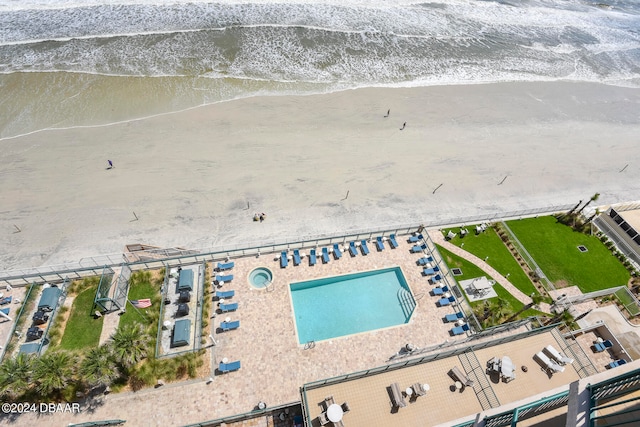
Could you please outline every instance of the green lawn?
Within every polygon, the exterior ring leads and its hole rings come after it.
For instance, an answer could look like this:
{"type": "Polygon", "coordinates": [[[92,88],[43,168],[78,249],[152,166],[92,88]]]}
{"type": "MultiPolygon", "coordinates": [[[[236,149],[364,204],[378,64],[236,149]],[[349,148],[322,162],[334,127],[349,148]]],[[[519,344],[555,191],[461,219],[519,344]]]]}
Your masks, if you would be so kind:
{"type": "MultiPolygon", "coordinates": [[[[530,295],[533,293],[538,293],[535,287],[527,275],[522,269],[519,264],[497,234],[494,229],[489,227],[482,234],[475,235],[475,225],[466,227],[469,232],[466,237],[461,238],[459,234],[459,227],[450,230],[457,233],[456,237],[450,240],[451,243],[475,255],[481,259],[485,259],[488,255],[487,263],[505,277],[509,274],[508,279],[512,284],[526,295],[530,295]]],[[[444,230],[445,235],[449,230],[444,230]]]]}
{"type": "Polygon", "coordinates": [[[557,222],[555,218],[551,216],[508,221],[507,224],[537,263],[548,278],[558,286],[563,285],[576,285],[585,293],[618,286],[625,286],[631,276],[622,264],[604,245],[597,237],[575,232],[569,227],[557,222]],[[588,252],[582,253],[577,248],[578,244],[587,247],[588,252]]]}
{"type": "Polygon", "coordinates": [[[104,318],[102,317],[95,319],[93,316],[93,304],[97,288],[97,284],[79,293],[74,299],[69,317],[60,344],[60,348],[68,350],[75,350],[89,348],[98,346],[104,318]]]}
{"type": "MultiPolygon", "coordinates": [[[[461,268],[463,273],[461,276],[455,276],[455,279],[459,281],[471,279],[478,277],[485,276],[490,280],[493,280],[491,276],[475,265],[466,260],[461,258],[438,245],[437,246],[438,250],[445,261],[449,268],[461,268]]],[[[493,287],[497,294],[497,298],[495,297],[489,300],[500,299],[505,302],[505,311],[513,313],[519,311],[524,305],[500,285],[496,283],[493,287]]],[[[533,309],[528,309],[517,317],[522,318],[540,313],[533,309]]],[[[484,301],[470,302],[474,309],[482,304],[484,301]]]]}
{"type": "Polygon", "coordinates": [[[132,275],[133,279],[130,282],[130,287],[128,297],[129,300],[136,300],[150,298],[152,301],[152,306],[144,309],[135,309],[127,300],[126,311],[120,318],[118,326],[122,326],[135,323],[142,323],[146,327],[158,320],[160,308],[160,293],[156,286],[153,285],[149,275],[141,274],[146,272],[137,272],[132,275]]]}

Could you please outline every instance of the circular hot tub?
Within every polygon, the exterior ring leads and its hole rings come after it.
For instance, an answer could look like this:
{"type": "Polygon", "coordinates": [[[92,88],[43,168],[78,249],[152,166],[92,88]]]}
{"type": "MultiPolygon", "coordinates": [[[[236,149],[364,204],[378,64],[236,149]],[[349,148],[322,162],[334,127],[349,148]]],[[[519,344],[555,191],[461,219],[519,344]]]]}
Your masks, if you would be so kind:
{"type": "Polygon", "coordinates": [[[255,288],[259,289],[263,289],[267,287],[271,283],[273,279],[273,275],[270,269],[264,267],[260,267],[251,271],[248,278],[250,285],[255,288]]]}

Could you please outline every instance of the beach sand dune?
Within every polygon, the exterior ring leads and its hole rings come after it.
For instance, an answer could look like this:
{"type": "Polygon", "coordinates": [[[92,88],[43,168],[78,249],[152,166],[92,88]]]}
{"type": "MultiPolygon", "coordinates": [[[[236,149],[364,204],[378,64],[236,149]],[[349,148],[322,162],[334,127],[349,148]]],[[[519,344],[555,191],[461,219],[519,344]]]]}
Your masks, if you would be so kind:
{"type": "Polygon", "coordinates": [[[222,103],[166,115],[107,126],[45,131],[1,141],[0,184],[0,270],[78,260],[86,256],[121,252],[126,244],[134,243],[195,248],[279,241],[381,226],[423,222],[572,203],[600,192],[602,204],[638,199],[640,166],[632,162],[640,157],[640,90],[585,83],[503,83],[482,85],[409,88],[368,88],[314,96],[258,97],[222,103]],[[268,214],[263,224],[251,221],[255,212],[268,214]],[[107,159],[113,160],[115,168],[107,170],[107,159]]]}

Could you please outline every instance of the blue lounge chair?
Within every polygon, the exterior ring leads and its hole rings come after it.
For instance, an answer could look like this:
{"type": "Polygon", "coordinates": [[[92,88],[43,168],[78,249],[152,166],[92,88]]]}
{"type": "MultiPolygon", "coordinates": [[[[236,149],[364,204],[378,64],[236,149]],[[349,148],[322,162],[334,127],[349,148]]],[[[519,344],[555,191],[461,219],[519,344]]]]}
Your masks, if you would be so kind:
{"type": "Polygon", "coordinates": [[[382,237],[378,236],[375,241],[376,245],[378,251],[383,251],[384,249],[384,243],[382,239],[382,237]]]}
{"type": "Polygon", "coordinates": [[[316,264],[317,260],[316,250],[315,249],[311,249],[310,251],[309,260],[309,265],[312,266],[316,264]]]}
{"type": "Polygon", "coordinates": [[[464,325],[455,327],[451,329],[451,334],[454,335],[460,335],[467,331],[469,331],[469,327],[468,324],[465,323],[464,325]]]}
{"type": "Polygon", "coordinates": [[[363,255],[368,255],[370,251],[369,250],[367,245],[367,241],[366,240],[362,240],[361,243],[361,250],[363,255]]]}
{"type": "Polygon", "coordinates": [[[448,314],[445,317],[446,322],[454,322],[464,317],[464,314],[461,312],[456,312],[458,313],[448,314]]]}
{"type": "Polygon", "coordinates": [[[432,283],[430,284],[435,284],[439,282],[442,278],[443,277],[439,274],[436,274],[436,275],[430,278],[429,281],[432,283]]]}
{"type": "Polygon", "coordinates": [[[7,296],[9,297],[5,297],[1,299],[0,300],[0,305],[6,305],[12,302],[12,296],[7,296]]]}
{"type": "Polygon", "coordinates": [[[623,365],[627,363],[626,360],[622,359],[619,359],[608,364],[607,367],[610,369],[623,365]]]}
{"type": "Polygon", "coordinates": [[[216,275],[216,277],[215,278],[218,283],[224,282],[228,282],[232,281],[234,276],[232,275],[216,275]]]}
{"type": "Polygon", "coordinates": [[[234,267],[234,262],[230,262],[226,263],[218,263],[217,266],[217,270],[220,271],[231,269],[234,267]]]}
{"type": "Polygon", "coordinates": [[[437,305],[442,306],[446,306],[450,305],[451,301],[447,298],[441,298],[437,303],[437,305]]]}
{"type": "Polygon", "coordinates": [[[432,268],[424,268],[423,271],[423,275],[427,276],[428,275],[433,275],[440,270],[438,266],[436,266],[432,268]]]}
{"type": "Polygon", "coordinates": [[[325,264],[329,262],[330,260],[328,252],[328,249],[325,247],[323,247],[322,250],[322,260],[325,264]]]}
{"type": "Polygon", "coordinates": [[[342,255],[341,249],[340,248],[338,244],[334,244],[333,247],[333,253],[335,257],[336,260],[340,259],[342,255]]]}
{"type": "Polygon", "coordinates": [[[220,323],[220,327],[223,331],[227,331],[236,329],[240,326],[240,322],[241,321],[238,320],[234,321],[224,321],[220,323]]]}
{"type": "Polygon", "coordinates": [[[219,371],[222,373],[226,373],[239,370],[241,366],[241,365],[240,361],[233,361],[235,362],[223,363],[221,362],[219,365],[219,371]]]}
{"type": "Polygon", "coordinates": [[[228,304],[219,304],[219,307],[222,312],[227,312],[234,311],[238,309],[238,303],[236,302],[228,304]]]}
{"type": "Polygon", "coordinates": [[[295,249],[293,252],[293,263],[295,267],[301,263],[301,259],[300,254],[298,249],[295,249]]]}
{"type": "Polygon", "coordinates": [[[412,253],[416,253],[421,252],[427,249],[426,243],[422,245],[416,245],[412,247],[411,252],[412,253]]]}
{"type": "Polygon", "coordinates": [[[282,251],[284,252],[281,252],[280,262],[281,268],[286,268],[288,264],[287,256],[287,252],[286,251],[282,251]]]}
{"type": "Polygon", "coordinates": [[[2,308],[4,309],[0,309],[0,312],[4,313],[5,315],[9,315],[10,311],[10,308],[2,308]]]}
{"type": "Polygon", "coordinates": [[[225,299],[233,297],[235,295],[235,291],[233,290],[229,290],[227,291],[216,291],[215,296],[220,299],[225,299]]]}
{"type": "Polygon", "coordinates": [[[398,244],[395,237],[395,234],[391,234],[389,237],[390,246],[393,250],[394,249],[398,247],[398,244]]]}
{"type": "Polygon", "coordinates": [[[349,245],[349,251],[351,256],[353,257],[357,256],[357,249],[355,245],[355,242],[351,241],[349,245]]]}
{"type": "Polygon", "coordinates": [[[595,344],[596,353],[597,352],[602,352],[609,348],[610,348],[614,345],[613,344],[610,340],[606,340],[603,342],[599,342],[595,344]]]}
{"type": "Polygon", "coordinates": [[[430,255],[429,257],[425,257],[418,259],[417,264],[421,266],[424,266],[429,263],[433,262],[433,259],[430,255]]]}
{"type": "Polygon", "coordinates": [[[443,288],[437,288],[437,287],[432,289],[432,292],[434,296],[441,295],[445,294],[443,288]]]}
{"type": "Polygon", "coordinates": [[[415,243],[421,241],[419,240],[423,240],[423,236],[424,235],[420,234],[416,236],[411,236],[408,240],[409,243],[415,243]]]}

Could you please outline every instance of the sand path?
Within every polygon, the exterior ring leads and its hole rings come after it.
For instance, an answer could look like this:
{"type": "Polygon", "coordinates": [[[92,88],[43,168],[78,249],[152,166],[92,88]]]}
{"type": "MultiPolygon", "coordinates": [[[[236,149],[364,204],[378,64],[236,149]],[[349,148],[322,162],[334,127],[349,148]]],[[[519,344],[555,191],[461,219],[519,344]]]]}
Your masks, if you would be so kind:
{"type": "MultiPolygon", "coordinates": [[[[433,242],[439,245],[458,256],[472,263],[480,268],[493,278],[494,280],[504,288],[513,296],[525,305],[532,302],[531,298],[517,288],[505,277],[483,260],[471,253],[445,240],[443,233],[439,230],[429,230],[429,235],[433,242]]],[[[551,311],[550,305],[546,303],[539,303],[540,310],[546,313],[550,313],[551,311]]]]}

